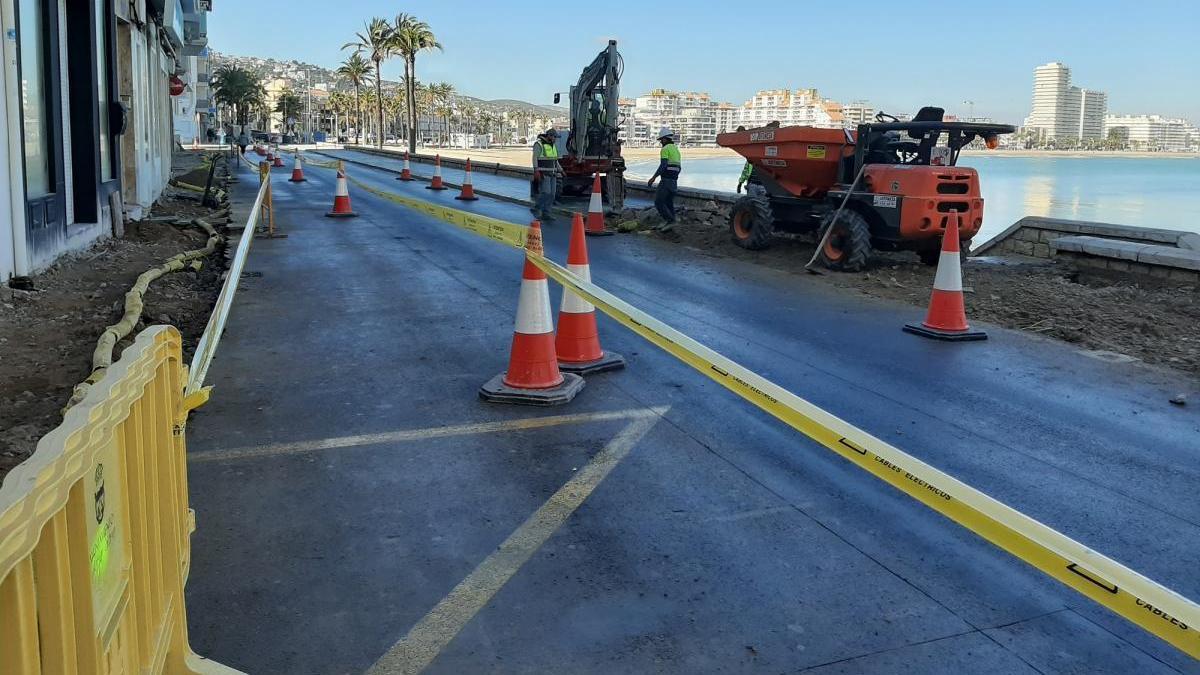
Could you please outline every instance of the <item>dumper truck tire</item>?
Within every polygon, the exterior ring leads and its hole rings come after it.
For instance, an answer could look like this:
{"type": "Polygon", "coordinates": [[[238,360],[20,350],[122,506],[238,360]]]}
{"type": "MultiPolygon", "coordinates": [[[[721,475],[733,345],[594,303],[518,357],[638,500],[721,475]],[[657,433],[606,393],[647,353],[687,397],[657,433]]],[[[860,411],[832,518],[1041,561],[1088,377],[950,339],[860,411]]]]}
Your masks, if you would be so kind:
{"type": "Polygon", "coordinates": [[[738,199],[732,207],[729,218],[730,235],[735,244],[749,250],[759,250],[767,248],[770,244],[774,228],[774,219],[769,200],[766,196],[747,195],[738,199]]]}
{"type": "Polygon", "coordinates": [[[826,217],[826,221],[821,230],[822,236],[828,227],[832,226],[834,231],[822,248],[821,255],[827,267],[839,271],[856,272],[864,270],[868,266],[871,256],[870,226],[865,217],[852,208],[842,210],[836,222],[832,222],[833,214],[826,217]]]}

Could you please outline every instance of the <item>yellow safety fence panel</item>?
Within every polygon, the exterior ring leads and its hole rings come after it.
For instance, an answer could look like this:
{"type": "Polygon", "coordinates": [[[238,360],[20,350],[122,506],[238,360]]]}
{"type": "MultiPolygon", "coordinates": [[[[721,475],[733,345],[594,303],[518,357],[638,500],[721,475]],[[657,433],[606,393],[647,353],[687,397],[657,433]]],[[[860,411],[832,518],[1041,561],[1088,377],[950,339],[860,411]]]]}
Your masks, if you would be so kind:
{"type": "Polygon", "coordinates": [[[143,331],[79,404],[67,411],[63,423],[39,441],[35,453],[8,475],[0,491],[0,674],[234,673],[238,672],[195,655],[189,648],[183,591],[190,567],[190,536],[195,524],[188,502],[184,430],[187,414],[183,393],[186,370],[182,363],[180,334],[174,327],[156,326],[143,331]]]}
{"type": "MultiPolygon", "coordinates": [[[[1168,588],[1103,555],[829,413],[725,357],[542,256],[527,250],[527,258],[553,279],[660,348],[800,432],[897,489],[1195,658],[1200,659],[1200,605],[1168,588]]],[[[482,217],[358,184],[369,192],[511,246],[523,245],[527,227],[502,221],[488,232],[502,232],[502,237],[479,231],[482,217]]]]}

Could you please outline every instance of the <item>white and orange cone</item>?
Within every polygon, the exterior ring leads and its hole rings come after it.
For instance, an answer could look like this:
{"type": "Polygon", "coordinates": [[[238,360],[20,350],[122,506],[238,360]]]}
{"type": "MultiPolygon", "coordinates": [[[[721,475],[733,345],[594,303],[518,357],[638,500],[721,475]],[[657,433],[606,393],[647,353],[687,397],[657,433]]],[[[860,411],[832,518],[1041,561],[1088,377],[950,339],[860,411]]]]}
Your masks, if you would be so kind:
{"type": "Polygon", "coordinates": [[[427,189],[438,190],[444,190],[448,188],[443,183],[441,172],[440,154],[435,156],[435,167],[433,176],[430,185],[426,186],[427,189]]]}
{"type": "Polygon", "coordinates": [[[958,216],[951,217],[943,234],[941,253],[934,281],[929,308],[925,320],[920,324],[905,324],[904,331],[931,338],[950,341],[963,341],[984,340],[988,337],[984,331],[972,331],[966,319],[960,260],[960,248],[958,216]]]}
{"type": "Polygon", "coordinates": [[[471,201],[478,199],[473,190],[472,179],[472,171],[470,159],[467,157],[465,168],[465,177],[461,189],[460,194],[454,198],[458,200],[471,201]]]}
{"type": "Polygon", "coordinates": [[[326,216],[339,218],[350,217],[356,217],[358,214],[352,211],[348,188],[348,182],[344,168],[344,163],[339,160],[337,168],[337,176],[335,186],[335,194],[333,208],[326,216]]]}
{"type": "Polygon", "coordinates": [[[406,151],[404,155],[403,165],[401,173],[397,180],[406,181],[412,181],[413,177],[411,171],[409,153],[406,151]]]}
{"type": "Polygon", "coordinates": [[[270,146],[268,146],[265,153],[267,162],[273,164],[275,158],[274,155],[273,148],[270,146]]]}
{"type": "Polygon", "coordinates": [[[285,166],[282,158],[282,154],[278,147],[275,150],[273,165],[274,168],[281,168],[285,166]]]}
{"type": "Polygon", "coordinates": [[[289,182],[307,182],[303,172],[301,154],[298,149],[295,155],[295,162],[291,178],[289,178],[289,182]]]}
{"type": "MultiPolygon", "coordinates": [[[[546,406],[563,404],[572,400],[585,384],[583,378],[573,373],[562,373],[559,368],[555,351],[555,338],[549,299],[547,275],[526,258],[524,265],[508,369],[490,380],[479,389],[481,399],[491,402],[546,406]]],[[[526,251],[542,255],[540,223],[535,220],[530,225],[526,240],[526,251]]]]}
{"type": "Polygon", "coordinates": [[[589,236],[609,236],[615,234],[611,231],[605,229],[602,195],[602,186],[599,171],[594,176],[593,186],[587,216],[585,233],[589,236]]]}
{"type": "MultiPolygon", "coordinates": [[[[623,368],[626,362],[621,355],[605,351],[601,347],[598,335],[594,306],[564,286],[555,345],[559,368],[564,372],[587,374],[623,368]]],[[[566,268],[584,281],[591,282],[590,267],[587,251],[584,219],[580,213],[574,213],[566,268]]]]}

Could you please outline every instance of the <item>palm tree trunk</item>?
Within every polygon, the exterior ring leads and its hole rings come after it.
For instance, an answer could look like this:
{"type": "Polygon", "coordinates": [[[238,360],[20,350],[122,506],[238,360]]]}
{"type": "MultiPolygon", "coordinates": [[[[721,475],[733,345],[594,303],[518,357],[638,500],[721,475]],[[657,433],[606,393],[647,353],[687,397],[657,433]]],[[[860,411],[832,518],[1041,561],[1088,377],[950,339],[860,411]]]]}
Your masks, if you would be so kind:
{"type": "Polygon", "coordinates": [[[375,76],[377,117],[379,129],[377,131],[376,140],[378,147],[383,148],[383,143],[382,132],[383,122],[382,76],[381,75],[381,60],[376,60],[375,76]]]}
{"type": "Polygon", "coordinates": [[[415,75],[415,59],[405,58],[405,78],[407,97],[407,104],[408,120],[410,129],[409,140],[409,149],[411,153],[416,153],[416,143],[417,129],[414,73],[415,75]]]}
{"type": "Polygon", "coordinates": [[[356,132],[355,137],[355,143],[360,144],[361,123],[362,117],[360,93],[360,87],[356,85],[355,90],[356,115],[355,122],[355,128],[356,132]]]}

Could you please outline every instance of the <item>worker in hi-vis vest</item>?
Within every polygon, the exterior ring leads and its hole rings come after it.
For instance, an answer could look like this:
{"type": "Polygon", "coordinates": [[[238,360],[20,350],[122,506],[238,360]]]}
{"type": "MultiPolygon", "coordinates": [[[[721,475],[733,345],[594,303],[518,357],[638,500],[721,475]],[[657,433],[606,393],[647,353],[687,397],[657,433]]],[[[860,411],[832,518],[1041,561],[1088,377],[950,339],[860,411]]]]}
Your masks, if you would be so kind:
{"type": "Polygon", "coordinates": [[[553,222],[550,210],[556,198],[558,177],[560,171],[556,141],[559,135],[557,129],[551,128],[538,136],[533,148],[533,162],[534,176],[533,181],[535,204],[530,210],[535,217],[545,222],[553,222]]]}
{"type": "Polygon", "coordinates": [[[655,180],[662,178],[656,192],[655,206],[665,222],[660,230],[664,232],[673,232],[673,226],[676,221],[674,199],[678,189],[678,177],[681,170],[681,155],[678,146],[674,143],[672,130],[668,127],[662,127],[659,132],[658,139],[662,145],[659,166],[647,184],[653,188],[655,180]]]}
{"type": "Polygon", "coordinates": [[[753,166],[748,160],[744,166],[739,177],[737,185],[736,192],[740,193],[743,187],[749,180],[753,172],[753,166]]]}

